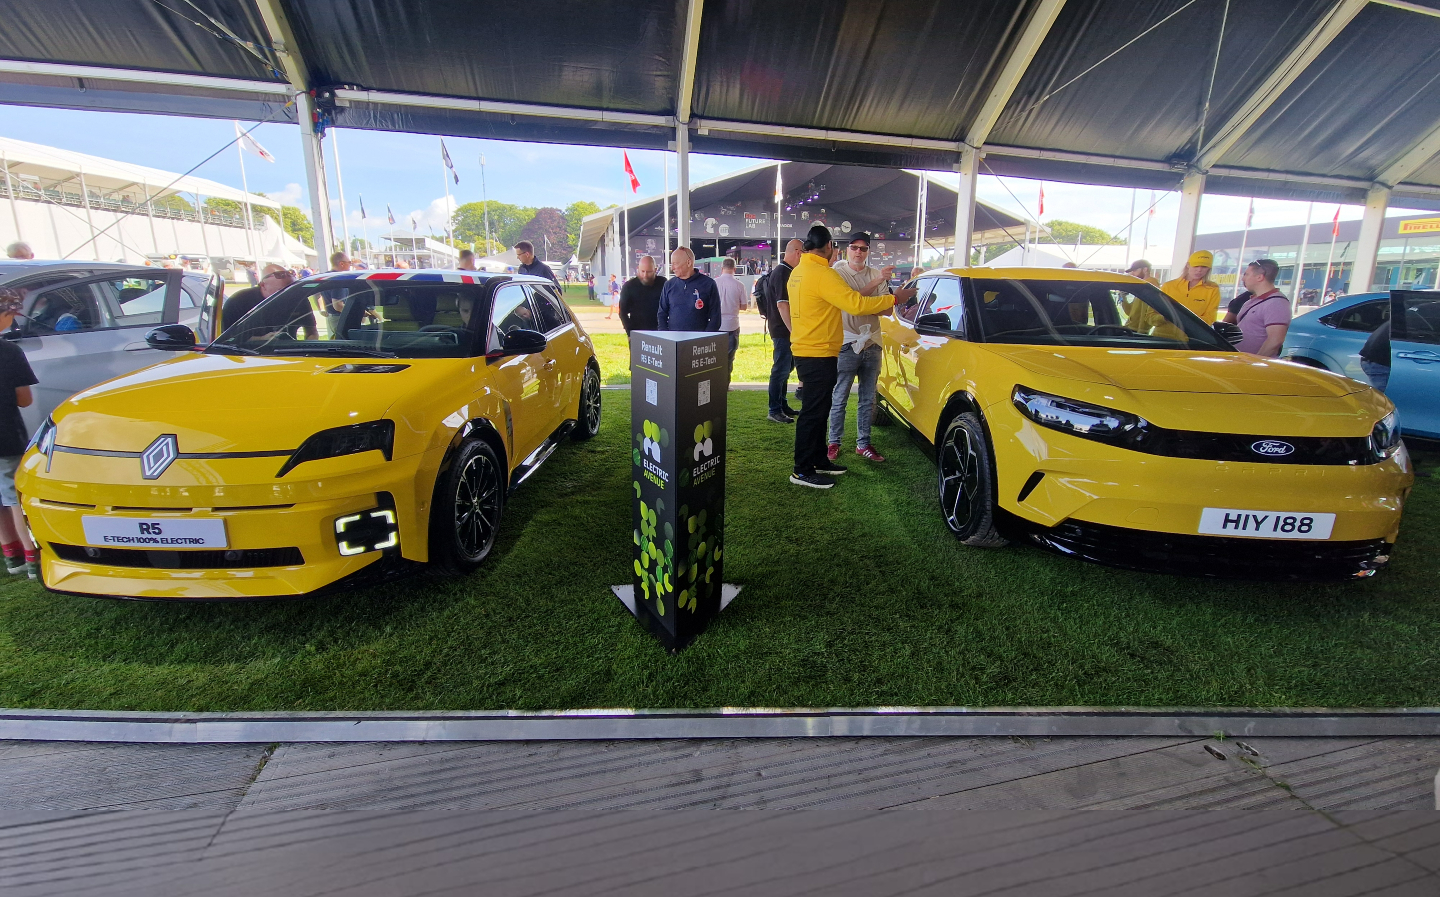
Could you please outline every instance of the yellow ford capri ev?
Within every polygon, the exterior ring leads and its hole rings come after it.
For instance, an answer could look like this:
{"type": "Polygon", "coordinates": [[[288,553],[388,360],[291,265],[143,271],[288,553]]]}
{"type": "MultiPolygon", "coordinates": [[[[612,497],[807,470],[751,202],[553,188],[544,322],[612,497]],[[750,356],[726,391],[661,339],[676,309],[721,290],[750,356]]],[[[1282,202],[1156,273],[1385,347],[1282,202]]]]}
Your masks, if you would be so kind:
{"type": "Polygon", "coordinates": [[[237,599],[308,594],[422,561],[460,573],[477,567],[491,551],[507,494],[544,462],[563,437],[594,437],[600,422],[600,373],[591,340],[571,316],[553,284],[540,278],[445,271],[366,271],[322,275],[297,283],[266,300],[201,349],[182,324],[151,331],[150,345],[181,351],[175,358],[83,391],[62,403],[36,433],[16,475],[23,507],[41,550],[44,586],[59,592],[160,599],[237,599]]]}
{"type": "Polygon", "coordinates": [[[934,272],[916,280],[917,298],[883,321],[883,361],[878,392],[882,409],[906,425],[935,453],[941,517],[964,544],[992,547],[1023,539],[1063,553],[1118,567],[1199,575],[1315,579],[1372,575],[1388,562],[1413,476],[1390,401],[1367,385],[1338,375],[1233,350],[1234,325],[1208,325],[1149,284],[1128,276],[1076,270],[971,268],[934,272]]]}

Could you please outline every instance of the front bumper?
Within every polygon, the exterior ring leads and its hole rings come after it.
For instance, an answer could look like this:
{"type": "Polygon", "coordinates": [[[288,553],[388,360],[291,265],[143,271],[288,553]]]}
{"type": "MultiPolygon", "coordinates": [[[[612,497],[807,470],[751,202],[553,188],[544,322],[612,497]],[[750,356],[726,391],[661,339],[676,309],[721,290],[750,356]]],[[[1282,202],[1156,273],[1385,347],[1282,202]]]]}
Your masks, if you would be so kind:
{"type": "Polygon", "coordinates": [[[111,597],[181,600],[229,600],[297,596],[318,592],[362,574],[383,558],[412,557],[425,542],[425,509],[416,499],[416,478],[422,455],[360,470],[277,486],[191,486],[168,491],[153,487],[64,483],[52,489],[54,481],[40,476],[22,476],[22,505],[41,552],[41,578],[48,589],[59,592],[111,597]],[[225,524],[228,548],[161,551],[103,548],[89,551],[81,519],[87,516],[140,517],[163,520],[221,519],[225,524]],[[393,550],[342,556],[335,533],[336,519],[394,502],[400,542],[393,550]]]}

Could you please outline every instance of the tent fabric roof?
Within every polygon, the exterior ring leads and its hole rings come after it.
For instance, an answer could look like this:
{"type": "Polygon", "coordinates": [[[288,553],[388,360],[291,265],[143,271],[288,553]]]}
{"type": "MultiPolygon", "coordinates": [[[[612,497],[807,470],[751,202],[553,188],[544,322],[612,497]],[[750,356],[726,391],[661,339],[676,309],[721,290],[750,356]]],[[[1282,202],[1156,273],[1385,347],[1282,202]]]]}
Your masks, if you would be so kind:
{"type": "Polygon", "coordinates": [[[181,193],[197,194],[207,198],[219,198],[279,209],[280,203],[270,198],[245,192],[215,181],[136,165],[0,136],[0,153],[13,178],[29,175],[39,177],[42,184],[68,181],[83,173],[88,188],[105,193],[132,190],[137,193],[149,192],[149,196],[154,198],[181,193]]]}
{"type": "MultiPolygon", "coordinates": [[[[692,113],[693,151],[809,162],[950,170],[977,126],[985,132],[985,169],[995,174],[1172,189],[1184,168],[1278,74],[1293,74],[1254,124],[1208,164],[1210,192],[1356,202],[1373,179],[1440,129],[1440,16],[1440,0],[1246,0],[1066,0],[1013,81],[1006,66],[1056,0],[854,0],[810,5],[801,23],[793,7],[756,0],[531,1],[508,14],[474,19],[471,7],[448,0],[203,0],[171,5],[147,0],[0,0],[0,102],[291,121],[281,73],[294,60],[325,102],[328,122],[341,126],[548,142],[662,148],[673,138],[673,122],[692,113]],[[286,21],[295,38],[284,58],[273,48],[267,18],[286,21]],[[1308,63],[1301,53],[1342,12],[1331,40],[1308,63]],[[687,15],[702,8],[692,66],[686,51],[687,15]],[[1004,101],[990,127],[983,114],[996,91],[1004,101]],[[65,66],[105,66],[111,74],[67,70],[65,66]]],[[[1433,159],[1399,180],[1393,201],[1440,208],[1440,160],[1433,159]]]]}

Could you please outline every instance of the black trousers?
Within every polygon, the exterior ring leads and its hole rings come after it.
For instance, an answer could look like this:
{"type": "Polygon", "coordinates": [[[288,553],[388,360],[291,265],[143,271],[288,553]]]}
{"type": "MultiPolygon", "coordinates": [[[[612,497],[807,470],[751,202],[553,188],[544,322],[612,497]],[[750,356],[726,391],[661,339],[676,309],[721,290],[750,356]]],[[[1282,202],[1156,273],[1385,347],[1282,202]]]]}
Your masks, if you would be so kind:
{"type": "Polygon", "coordinates": [[[813,474],[817,467],[829,464],[826,456],[828,419],[832,395],[837,379],[837,360],[836,356],[824,357],[794,356],[794,362],[798,378],[805,386],[800,412],[795,424],[794,472],[798,474],[813,474]]]}

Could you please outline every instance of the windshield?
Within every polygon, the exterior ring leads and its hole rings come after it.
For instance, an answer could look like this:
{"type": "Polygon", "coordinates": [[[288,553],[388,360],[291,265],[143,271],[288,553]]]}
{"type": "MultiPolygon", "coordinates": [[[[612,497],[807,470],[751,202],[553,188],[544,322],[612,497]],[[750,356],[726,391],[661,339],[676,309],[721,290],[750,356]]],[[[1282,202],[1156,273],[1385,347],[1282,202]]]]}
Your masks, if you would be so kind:
{"type": "Polygon", "coordinates": [[[1150,284],[1060,280],[974,279],[973,283],[982,341],[993,343],[1234,351],[1232,347],[1207,324],[1150,284]]]}
{"type": "Polygon", "coordinates": [[[273,295],[225,330],[206,352],[270,355],[350,355],[362,357],[449,358],[470,356],[474,337],[471,313],[479,303],[479,287],[450,284],[415,284],[406,282],[345,279],[298,283],[273,295]]]}

